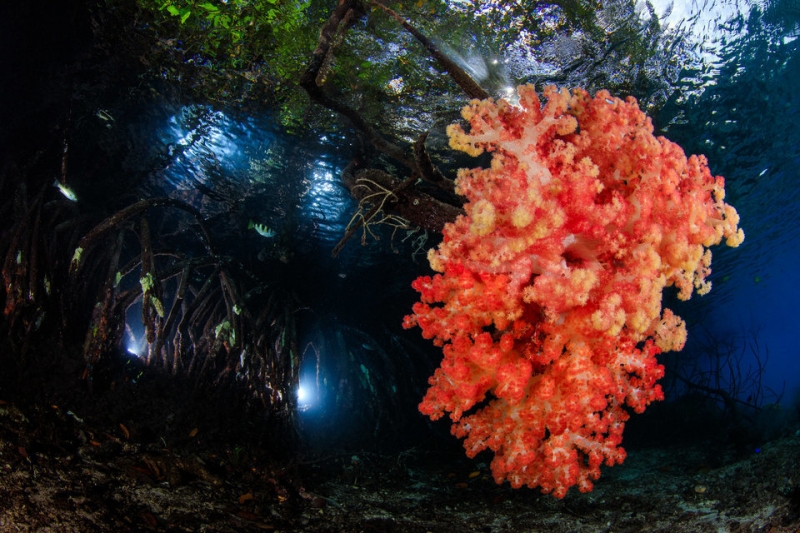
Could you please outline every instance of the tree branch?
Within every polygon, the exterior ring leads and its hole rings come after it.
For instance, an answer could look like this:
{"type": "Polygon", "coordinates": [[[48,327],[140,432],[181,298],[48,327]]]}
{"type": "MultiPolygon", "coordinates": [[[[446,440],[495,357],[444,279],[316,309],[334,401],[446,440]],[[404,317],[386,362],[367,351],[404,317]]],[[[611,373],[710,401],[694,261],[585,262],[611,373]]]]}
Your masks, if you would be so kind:
{"type": "Polygon", "coordinates": [[[307,69],[300,78],[299,84],[307,93],[312,100],[348,118],[353,125],[366,136],[376,149],[402,163],[413,172],[418,172],[415,163],[408,151],[383,138],[373,127],[366,122],[358,111],[339,101],[329,96],[317,82],[320,70],[325,63],[326,58],[330,53],[338,30],[345,31],[352,22],[364,14],[362,6],[358,0],[340,0],[339,4],[321,30],[318,44],[313,53],[307,69]]]}
{"type": "Polygon", "coordinates": [[[374,0],[371,0],[371,5],[378,7],[386,12],[396,20],[421,43],[426,47],[430,54],[448,74],[470,98],[483,100],[491,96],[479,85],[456,63],[445,54],[428,38],[397,13],[388,7],[374,0]]]}

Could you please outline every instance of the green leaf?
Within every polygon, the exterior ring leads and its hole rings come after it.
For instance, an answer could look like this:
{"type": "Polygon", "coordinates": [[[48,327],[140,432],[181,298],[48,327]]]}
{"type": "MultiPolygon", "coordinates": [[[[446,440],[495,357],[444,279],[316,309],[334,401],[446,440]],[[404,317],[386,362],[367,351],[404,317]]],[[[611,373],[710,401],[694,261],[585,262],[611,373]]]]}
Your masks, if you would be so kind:
{"type": "Polygon", "coordinates": [[[180,15],[180,11],[174,6],[172,5],[167,6],[167,8],[168,11],[171,15],[176,16],[180,15]]]}
{"type": "Polygon", "coordinates": [[[198,6],[210,12],[218,12],[219,8],[216,6],[210,3],[203,3],[198,6]]]}
{"type": "Polygon", "coordinates": [[[155,296],[151,294],[150,301],[159,317],[163,318],[165,313],[163,305],[159,299],[155,296]]]}
{"type": "Polygon", "coordinates": [[[71,262],[71,268],[74,268],[80,265],[82,254],[84,250],[82,247],[78,247],[75,251],[71,262]]]}
{"type": "Polygon", "coordinates": [[[139,279],[143,294],[152,291],[154,284],[154,280],[151,273],[149,272],[144,276],[139,279]]]}
{"type": "Polygon", "coordinates": [[[187,10],[182,14],[181,19],[181,24],[185,23],[191,14],[191,10],[187,10]]]}

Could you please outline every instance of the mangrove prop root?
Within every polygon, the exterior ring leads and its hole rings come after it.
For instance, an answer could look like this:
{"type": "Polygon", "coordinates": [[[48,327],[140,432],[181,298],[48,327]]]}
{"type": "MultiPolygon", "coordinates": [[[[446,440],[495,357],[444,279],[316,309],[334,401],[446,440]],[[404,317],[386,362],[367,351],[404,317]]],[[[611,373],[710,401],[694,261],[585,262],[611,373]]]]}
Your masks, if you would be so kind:
{"type": "Polygon", "coordinates": [[[109,232],[117,228],[126,221],[150,208],[161,207],[172,207],[186,211],[192,215],[200,228],[200,235],[209,254],[214,256],[210,235],[204,223],[201,213],[193,207],[181,201],[170,198],[156,198],[140,201],[119,211],[96,226],[79,241],[76,248],[82,251],[75,255],[70,266],[70,271],[74,276],[83,264],[86,252],[96,245],[99,240],[109,232]]]}

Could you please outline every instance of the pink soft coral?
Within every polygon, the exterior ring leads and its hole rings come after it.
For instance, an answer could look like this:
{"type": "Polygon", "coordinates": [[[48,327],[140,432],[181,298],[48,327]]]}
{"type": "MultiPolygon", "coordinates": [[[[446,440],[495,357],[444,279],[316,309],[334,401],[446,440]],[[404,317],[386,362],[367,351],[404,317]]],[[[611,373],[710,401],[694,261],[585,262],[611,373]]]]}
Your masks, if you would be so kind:
{"type": "Polygon", "coordinates": [[[443,347],[444,358],[419,409],[434,420],[449,412],[453,434],[462,438],[469,457],[487,448],[495,452],[492,469],[496,481],[509,480],[513,487],[527,485],[562,498],[571,485],[588,492],[600,474],[600,465],[622,463],[626,453],[620,446],[628,407],[641,413],[650,402],[664,398],[657,381],[664,373],[655,356],[663,350],[682,350],[686,334],[684,321],[660,305],[663,287],[676,286],[682,299],[709,291],[710,247],[725,238],[734,247],[744,239],[735,209],[724,203],[724,178],[711,176],[703,156],[686,157],[680,147],[662,137],[653,137],[651,123],[631,97],[624,102],[601,90],[593,99],[583,90],[546,89],[544,106],[531,86],[521,86],[518,107],[503,100],[474,101],[462,111],[471,128],[469,134],[456,124],[448,129],[452,147],[474,155],[492,152],[491,167],[459,171],[456,190],[467,198],[466,214],[444,228],[444,242],[428,256],[436,275],[419,277],[412,285],[422,296],[404,323],[405,327],[420,326],[424,337],[443,347]]]}

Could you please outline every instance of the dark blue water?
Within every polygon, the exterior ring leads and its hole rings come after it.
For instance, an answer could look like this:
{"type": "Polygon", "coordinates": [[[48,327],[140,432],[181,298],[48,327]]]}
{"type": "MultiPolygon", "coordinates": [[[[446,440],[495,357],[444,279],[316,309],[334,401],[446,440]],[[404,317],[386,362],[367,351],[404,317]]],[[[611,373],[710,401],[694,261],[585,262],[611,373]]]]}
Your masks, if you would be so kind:
{"type": "Polygon", "coordinates": [[[800,382],[800,280],[798,273],[800,226],[800,66],[798,18],[800,11],[796,2],[772,2],[765,13],[758,7],[732,3],[715,6],[716,20],[704,20],[695,30],[697,61],[693,68],[683,71],[676,91],[657,119],[668,137],[682,145],[688,153],[707,154],[712,172],[726,177],[727,201],[737,208],[747,239],[738,249],[714,249],[712,293],[704,297],[695,297],[679,311],[692,323],[687,351],[689,357],[718,348],[735,355],[741,384],[749,373],[766,364],[762,385],[778,392],[785,387],[782,405],[797,399],[800,382]]]}

